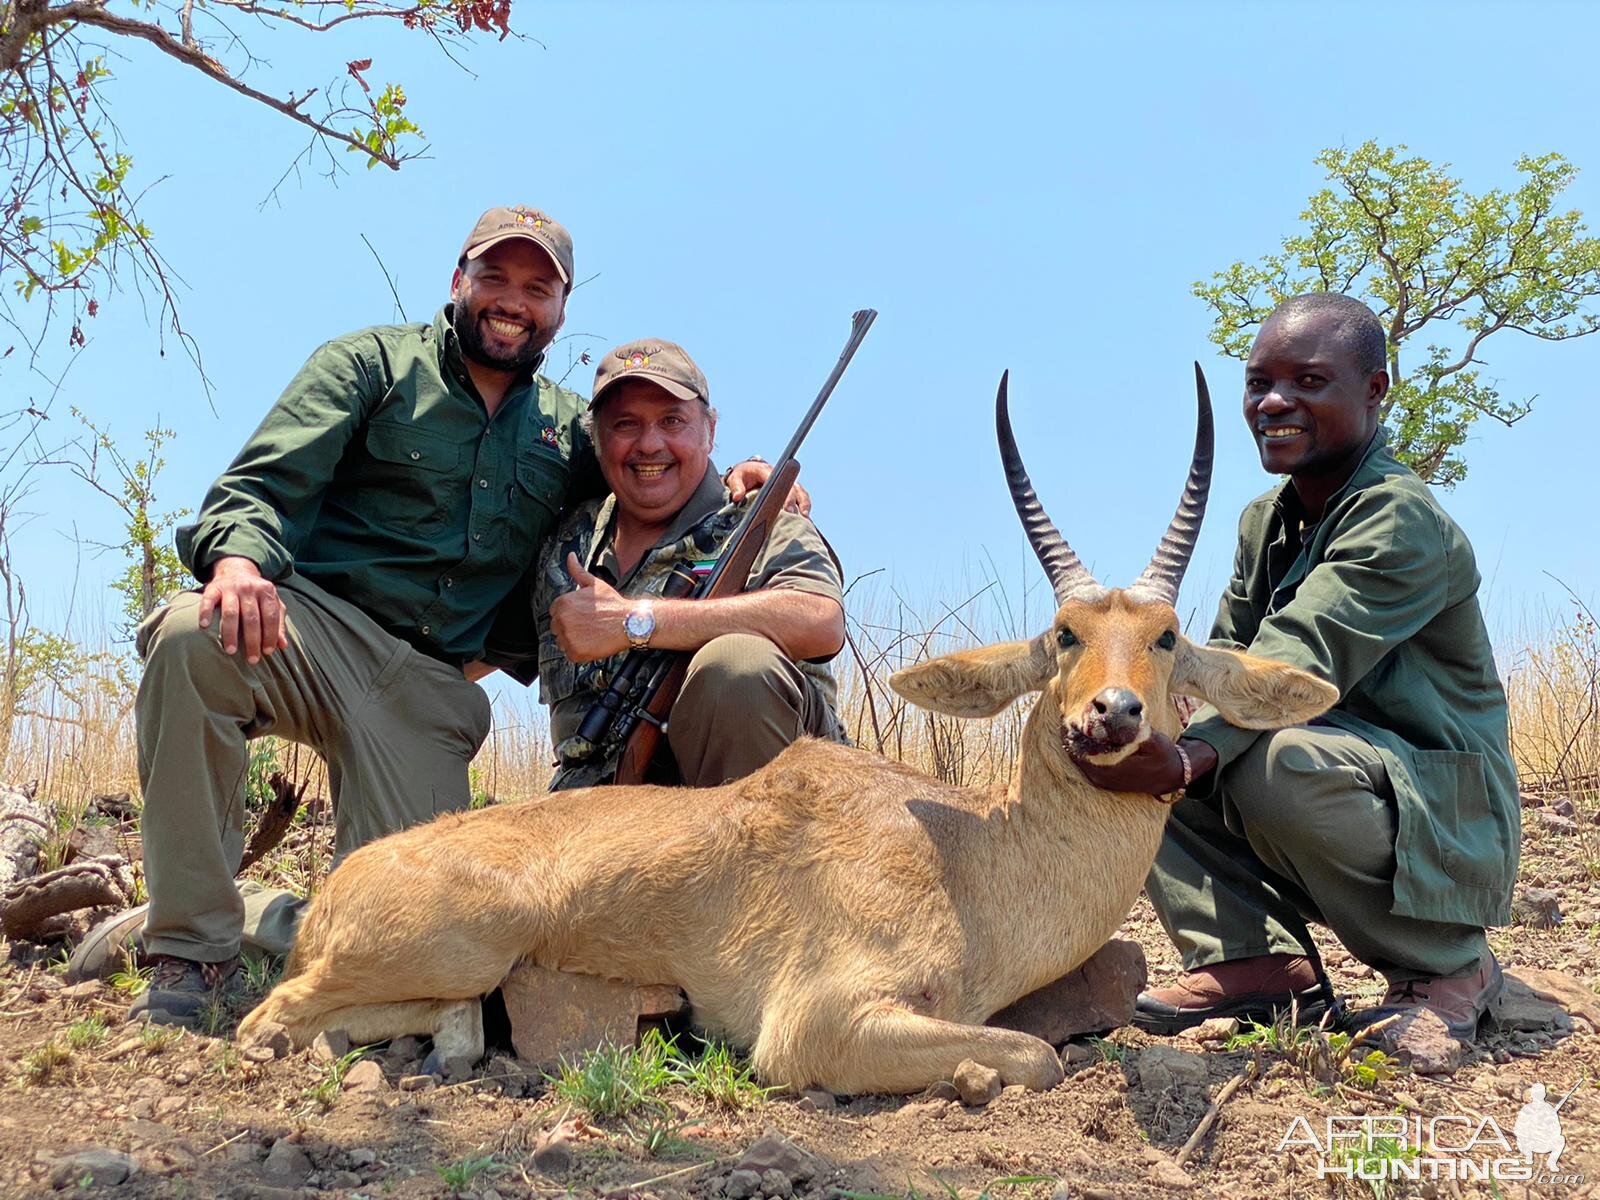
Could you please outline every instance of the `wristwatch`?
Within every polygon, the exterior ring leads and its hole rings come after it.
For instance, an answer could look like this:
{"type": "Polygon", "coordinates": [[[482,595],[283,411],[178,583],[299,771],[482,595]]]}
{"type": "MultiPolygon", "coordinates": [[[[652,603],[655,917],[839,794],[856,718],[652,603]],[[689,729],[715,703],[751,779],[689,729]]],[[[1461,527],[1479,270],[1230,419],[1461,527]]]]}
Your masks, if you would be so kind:
{"type": "Polygon", "coordinates": [[[624,620],[624,630],[632,649],[647,649],[656,627],[656,623],[651,602],[646,600],[641,602],[627,614],[624,620]]]}

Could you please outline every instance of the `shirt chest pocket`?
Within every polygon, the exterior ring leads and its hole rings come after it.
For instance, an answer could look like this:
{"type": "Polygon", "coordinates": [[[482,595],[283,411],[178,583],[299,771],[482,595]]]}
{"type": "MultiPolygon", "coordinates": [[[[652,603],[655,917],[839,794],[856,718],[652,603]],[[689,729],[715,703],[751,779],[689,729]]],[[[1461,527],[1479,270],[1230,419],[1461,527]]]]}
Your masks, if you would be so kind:
{"type": "Polygon", "coordinates": [[[514,482],[508,489],[508,503],[506,507],[507,540],[515,557],[531,557],[542,539],[554,530],[556,517],[566,496],[571,465],[554,450],[533,449],[522,451],[514,463],[514,482]]]}
{"type": "Polygon", "coordinates": [[[404,423],[372,421],[368,426],[366,440],[369,472],[375,495],[383,498],[374,502],[375,517],[386,526],[423,532],[439,528],[448,517],[462,449],[446,438],[404,423]]]}

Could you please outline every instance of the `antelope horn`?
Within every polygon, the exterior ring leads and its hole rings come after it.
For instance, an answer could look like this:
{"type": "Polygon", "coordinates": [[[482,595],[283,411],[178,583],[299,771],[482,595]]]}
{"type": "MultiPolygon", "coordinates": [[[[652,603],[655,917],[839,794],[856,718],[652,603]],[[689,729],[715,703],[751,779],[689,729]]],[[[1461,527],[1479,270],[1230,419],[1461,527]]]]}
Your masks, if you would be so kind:
{"type": "Polygon", "coordinates": [[[1001,456],[1014,505],[1030,542],[1047,574],[1059,606],[1073,591],[1099,585],[1044,512],[1021,459],[1009,419],[1007,395],[1009,371],[1000,380],[996,404],[996,428],[1001,456]]]}
{"type": "Polygon", "coordinates": [[[1196,439],[1187,482],[1176,513],[1151,562],[1130,590],[1141,590],[1155,595],[1169,603],[1176,604],[1179,587],[1195,548],[1207,501],[1213,464],[1214,434],[1212,412],[1207,383],[1197,361],[1195,367],[1198,411],[1196,439]]]}

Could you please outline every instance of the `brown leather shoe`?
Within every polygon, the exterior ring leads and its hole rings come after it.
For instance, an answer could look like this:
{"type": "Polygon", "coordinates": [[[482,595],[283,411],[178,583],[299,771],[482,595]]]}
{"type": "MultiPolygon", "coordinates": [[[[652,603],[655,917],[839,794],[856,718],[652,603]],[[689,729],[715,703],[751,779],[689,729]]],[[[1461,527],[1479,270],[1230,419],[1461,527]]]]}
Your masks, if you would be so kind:
{"type": "Polygon", "coordinates": [[[1459,1040],[1472,1041],[1479,1026],[1501,994],[1504,984],[1501,968],[1491,952],[1472,975],[1391,983],[1382,1002],[1365,1023],[1425,1009],[1432,1011],[1444,1021],[1451,1035],[1459,1040]]]}
{"type": "Polygon", "coordinates": [[[1268,1023],[1293,1010],[1301,1024],[1316,1023],[1337,1003],[1327,979],[1307,956],[1272,954],[1227,961],[1190,971],[1169,987],[1143,993],[1136,998],[1133,1025],[1155,1034],[1173,1034],[1219,1016],[1268,1023]]]}

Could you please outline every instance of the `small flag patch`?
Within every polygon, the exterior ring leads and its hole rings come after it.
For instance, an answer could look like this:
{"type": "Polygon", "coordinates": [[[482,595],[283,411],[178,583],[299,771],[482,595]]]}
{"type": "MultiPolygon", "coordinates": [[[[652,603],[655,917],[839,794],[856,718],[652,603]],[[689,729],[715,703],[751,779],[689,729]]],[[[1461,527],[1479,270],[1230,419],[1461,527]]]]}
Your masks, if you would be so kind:
{"type": "Polygon", "coordinates": [[[698,578],[704,578],[713,572],[716,566],[716,559],[695,560],[691,565],[691,571],[698,578]]]}

